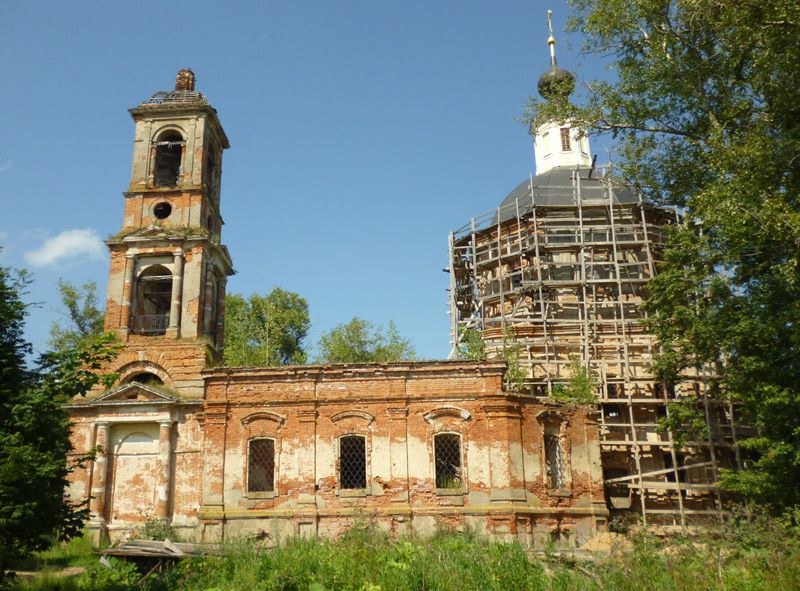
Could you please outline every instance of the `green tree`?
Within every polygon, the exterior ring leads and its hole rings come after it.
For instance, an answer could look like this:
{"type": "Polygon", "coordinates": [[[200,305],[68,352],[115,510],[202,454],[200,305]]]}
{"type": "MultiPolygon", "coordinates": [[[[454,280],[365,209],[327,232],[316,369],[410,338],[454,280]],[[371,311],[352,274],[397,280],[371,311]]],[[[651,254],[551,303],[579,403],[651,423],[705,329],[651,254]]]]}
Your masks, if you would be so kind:
{"type": "Polygon", "coordinates": [[[89,281],[81,286],[76,286],[60,278],[58,287],[62,302],[68,322],[66,326],[59,322],[54,323],[51,328],[48,344],[52,350],[59,351],[74,350],[103,333],[104,323],[104,311],[98,306],[97,295],[97,284],[89,281]]]}
{"type": "Polygon", "coordinates": [[[458,350],[460,359],[473,360],[481,360],[486,359],[485,342],[479,329],[475,328],[469,328],[459,327],[460,334],[458,350]]]}
{"type": "Polygon", "coordinates": [[[224,361],[227,366],[269,366],[305,363],[307,358],[304,341],[310,326],[309,314],[307,301],[296,293],[275,287],[265,296],[254,294],[247,299],[237,294],[226,295],[225,308],[225,338],[224,361]]]}
{"type": "Polygon", "coordinates": [[[593,373],[589,367],[582,364],[578,357],[571,357],[569,365],[569,379],[566,385],[559,384],[553,387],[552,396],[555,400],[584,404],[595,404],[597,400],[595,392],[596,384],[593,373]]]}
{"type": "Polygon", "coordinates": [[[658,277],[651,282],[650,319],[664,350],[655,368],[661,379],[676,382],[687,368],[711,368],[710,394],[729,396],[739,410],[741,419],[757,428],[758,436],[743,440],[740,446],[759,453],[746,471],[725,477],[726,486],[778,508],[800,504],[800,223],[800,42],[800,3],[793,0],[571,0],[576,12],[569,27],[584,34],[586,51],[610,55],[616,80],[590,82],[585,103],[579,107],[562,98],[531,101],[530,122],[533,129],[546,121],[570,119],[587,127],[590,133],[608,134],[615,139],[618,157],[616,172],[620,180],[641,188],[653,201],[685,208],[687,223],[671,229],[658,277]]]}
{"type": "Polygon", "coordinates": [[[525,392],[530,390],[528,383],[528,375],[522,365],[520,359],[523,352],[523,345],[516,340],[513,330],[508,326],[504,328],[501,355],[508,365],[504,376],[506,387],[514,391],[521,392],[525,392]]]}
{"type": "Polygon", "coordinates": [[[414,349],[408,341],[400,336],[394,323],[390,321],[388,327],[385,331],[381,328],[366,320],[354,316],[350,322],[338,325],[329,331],[321,335],[317,348],[318,354],[316,359],[317,363],[355,363],[378,362],[392,362],[415,359],[416,355],[414,349]]]}
{"type": "Polygon", "coordinates": [[[24,321],[29,309],[20,297],[29,281],[25,274],[14,274],[0,266],[0,586],[6,572],[15,561],[49,545],[55,536],[65,539],[80,533],[86,512],[84,507],[77,506],[64,497],[67,474],[76,467],[76,458],[67,459],[72,449],[69,440],[70,425],[68,413],[63,406],[75,396],[83,394],[100,381],[109,385],[116,376],[105,376],[97,373],[102,363],[111,359],[116,354],[111,335],[99,337],[79,350],[62,351],[44,355],[33,369],[27,369],[25,360],[32,348],[23,338],[24,321]]]}

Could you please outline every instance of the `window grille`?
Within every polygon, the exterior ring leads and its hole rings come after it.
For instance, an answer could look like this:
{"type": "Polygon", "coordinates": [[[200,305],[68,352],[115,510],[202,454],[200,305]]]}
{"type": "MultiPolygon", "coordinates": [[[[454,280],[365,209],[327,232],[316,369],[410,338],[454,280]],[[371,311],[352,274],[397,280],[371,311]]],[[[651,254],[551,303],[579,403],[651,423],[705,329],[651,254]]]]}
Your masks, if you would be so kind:
{"type": "Polygon", "coordinates": [[[565,487],[564,467],[564,452],[560,436],[556,433],[552,432],[545,432],[544,438],[547,484],[548,488],[557,489],[561,489],[565,487]]]}
{"type": "Polygon", "coordinates": [[[249,441],[248,472],[248,492],[274,492],[274,476],[275,444],[273,439],[254,439],[249,441]]]}
{"type": "Polygon", "coordinates": [[[456,489],[462,487],[461,450],[460,436],[456,434],[441,434],[434,437],[435,475],[435,482],[436,488],[451,489],[456,489]]]}
{"type": "Polygon", "coordinates": [[[562,151],[571,151],[570,128],[561,128],[560,131],[561,147],[562,151]]]}
{"type": "Polygon", "coordinates": [[[339,468],[340,486],[341,489],[366,489],[366,461],[365,438],[361,436],[351,435],[340,438],[339,468]]]}

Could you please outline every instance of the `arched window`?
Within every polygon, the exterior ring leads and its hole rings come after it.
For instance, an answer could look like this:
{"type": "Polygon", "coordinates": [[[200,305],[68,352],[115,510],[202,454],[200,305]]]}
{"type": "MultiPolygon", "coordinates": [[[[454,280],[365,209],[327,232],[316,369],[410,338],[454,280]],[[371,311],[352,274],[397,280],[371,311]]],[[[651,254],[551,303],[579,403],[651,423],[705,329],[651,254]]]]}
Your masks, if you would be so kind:
{"type": "Polygon", "coordinates": [[[160,377],[153,373],[149,372],[142,372],[131,375],[124,380],[124,383],[136,382],[140,384],[147,385],[163,385],[163,381],[160,377]]]}
{"type": "Polygon", "coordinates": [[[213,186],[218,181],[218,159],[217,152],[213,143],[209,143],[207,150],[206,169],[208,183],[213,186]]]}
{"type": "Polygon", "coordinates": [[[134,312],[132,320],[132,328],[135,333],[146,335],[161,335],[165,334],[169,321],[172,285],[172,275],[168,268],[161,265],[153,265],[146,268],[137,279],[134,297],[134,312]]]}
{"type": "Polygon", "coordinates": [[[154,173],[155,185],[158,187],[174,187],[177,185],[180,172],[183,147],[184,143],[183,138],[179,132],[170,130],[161,134],[155,144],[155,168],[154,173]]]}
{"type": "Polygon", "coordinates": [[[339,438],[339,477],[340,489],[346,490],[361,489],[366,489],[366,441],[363,436],[353,435],[348,435],[339,438]]]}
{"type": "Polygon", "coordinates": [[[444,433],[434,436],[435,485],[437,489],[458,489],[462,488],[461,440],[460,435],[452,433],[444,433]]]}
{"type": "Polygon", "coordinates": [[[268,438],[258,438],[249,440],[248,445],[248,467],[247,492],[274,492],[275,452],[275,440],[268,438]]]}
{"type": "Polygon", "coordinates": [[[555,490],[562,490],[568,487],[568,483],[567,473],[568,467],[568,460],[561,432],[561,425],[554,422],[546,422],[544,430],[544,440],[546,479],[547,488],[555,490]]]}

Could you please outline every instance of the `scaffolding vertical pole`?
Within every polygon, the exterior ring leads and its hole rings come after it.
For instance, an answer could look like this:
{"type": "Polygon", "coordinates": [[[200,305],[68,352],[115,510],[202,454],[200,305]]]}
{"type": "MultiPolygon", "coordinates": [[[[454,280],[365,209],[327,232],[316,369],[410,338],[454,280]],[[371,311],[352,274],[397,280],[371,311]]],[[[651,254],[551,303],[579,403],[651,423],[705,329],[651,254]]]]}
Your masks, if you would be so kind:
{"type": "Polygon", "coordinates": [[[483,299],[480,290],[480,284],[478,275],[477,254],[477,243],[475,219],[473,216],[470,221],[471,236],[472,266],[472,280],[475,292],[475,296],[478,297],[480,318],[481,318],[480,326],[481,334],[485,327],[483,320],[484,320],[483,299]]]}
{"type": "Polygon", "coordinates": [[[448,237],[450,286],[449,291],[449,301],[451,332],[451,340],[452,344],[450,353],[448,359],[459,359],[459,341],[457,295],[456,296],[457,285],[455,273],[455,261],[454,233],[450,232],[448,237]]]}
{"type": "Polygon", "coordinates": [[[542,317],[542,327],[544,340],[545,354],[545,365],[548,395],[552,393],[552,389],[550,369],[549,341],[548,334],[547,309],[544,302],[542,268],[542,263],[539,240],[539,224],[533,191],[532,180],[531,181],[531,190],[530,194],[534,228],[534,244],[536,260],[536,280],[538,292],[540,308],[542,317]]]}
{"type": "MultiPolygon", "coordinates": [[[[712,467],[712,473],[715,485],[719,479],[717,462],[716,457],[716,452],[713,440],[712,425],[710,414],[709,403],[707,380],[707,368],[704,366],[702,370],[703,378],[703,397],[704,407],[707,429],[707,440],[712,467]]],[[[715,490],[715,496],[719,520],[723,521],[721,498],[718,486],[715,490]]]]}
{"type": "Polygon", "coordinates": [[[579,303],[579,320],[582,320],[583,334],[583,353],[584,363],[587,368],[591,368],[590,340],[588,318],[588,311],[586,307],[587,299],[587,293],[586,288],[589,275],[586,271],[586,249],[584,233],[583,216],[583,202],[581,190],[580,176],[577,170],[574,173],[573,181],[577,206],[579,227],[579,250],[581,282],[581,297],[579,303]]]}
{"type": "Polygon", "coordinates": [[[617,294],[621,325],[623,349],[623,365],[625,369],[624,382],[628,400],[628,411],[630,428],[632,436],[632,443],[634,454],[634,459],[638,475],[643,524],[647,526],[646,492],[642,474],[640,448],[637,432],[635,426],[635,421],[630,380],[630,372],[626,323],[622,285],[620,275],[617,244],[617,236],[615,224],[614,202],[613,204],[614,194],[605,178],[603,186],[608,196],[609,218],[612,237],[612,247],[613,265],[617,288],[617,294]]]}
{"type": "Polygon", "coordinates": [[[503,347],[505,350],[506,327],[505,297],[504,286],[504,275],[502,265],[502,244],[501,239],[502,233],[501,216],[501,209],[499,206],[496,211],[496,218],[497,222],[496,226],[497,236],[496,244],[497,248],[497,277],[500,294],[500,307],[501,327],[503,331],[503,347]]]}
{"type": "MultiPolygon", "coordinates": [[[[683,497],[682,493],[678,467],[677,455],[675,449],[673,437],[671,428],[667,432],[674,476],[675,480],[679,509],[680,524],[683,528],[686,524],[685,521],[683,497]]],[[[663,397],[667,418],[669,418],[669,409],[667,395],[667,390],[664,384],[663,391],[663,397]]]]}

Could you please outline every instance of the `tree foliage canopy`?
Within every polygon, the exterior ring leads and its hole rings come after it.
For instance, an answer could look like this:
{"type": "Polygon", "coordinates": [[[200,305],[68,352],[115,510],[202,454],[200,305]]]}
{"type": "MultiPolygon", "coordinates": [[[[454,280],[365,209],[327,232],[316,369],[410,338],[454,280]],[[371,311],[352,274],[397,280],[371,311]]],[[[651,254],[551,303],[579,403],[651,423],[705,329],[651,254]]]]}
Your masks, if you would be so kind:
{"type": "Polygon", "coordinates": [[[305,363],[307,358],[304,341],[310,326],[309,314],[307,301],[296,293],[275,287],[265,296],[254,294],[247,298],[237,294],[226,295],[225,308],[225,338],[224,363],[230,366],[263,366],[305,363]]]}
{"type": "Polygon", "coordinates": [[[60,278],[58,288],[68,321],[66,325],[59,322],[53,324],[50,331],[49,345],[52,350],[57,351],[74,350],[103,333],[104,323],[104,310],[98,306],[97,295],[97,284],[89,281],[81,286],[76,286],[60,278]]]}
{"type": "Polygon", "coordinates": [[[800,504],[800,205],[800,3],[791,0],[571,0],[576,12],[569,26],[585,34],[586,50],[611,56],[616,82],[589,82],[585,104],[579,107],[563,101],[531,100],[529,121],[534,129],[545,121],[570,119],[587,127],[590,133],[608,133],[617,141],[616,173],[620,179],[642,189],[653,201],[685,208],[687,224],[672,228],[658,277],[651,284],[651,326],[661,341],[663,352],[655,368],[662,379],[677,380],[686,368],[711,367],[711,392],[731,397],[745,422],[757,427],[760,436],[745,440],[741,446],[759,452],[745,472],[725,478],[728,486],[754,499],[780,507],[800,504]]]}
{"type": "Polygon", "coordinates": [[[27,308],[21,297],[28,280],[25,274],[14,274],[0,266],[0,584],[4,573],[14,561],[49,545],[55,537],[67,538],[79,534],[86,509],[70,503],[64,496],[67,475],[81,459],[72,458],[68,464],[68,455],[72,450],[69,440],[70,423],[68,414],[63,405],[77,395],[82,395],[101,380],[108,384],[115,377],[98,374],[99,365],[116,355],[111,335],[100,337],[78,349],[67,350],[43,355],[34,369],[26,369],[26,357],[32,349],[24,339],[23,332],[27,308]]]}
{"type": "Polygon", "coordinates": [[[318,346],[318,354],[316,359],[317,363],[345,363],[390,362],[415,359],[416,355],[414,349],[408,341],[400,336],[394,323],[390,322],[386,331],[366,320],[356,317],[350,321],[337,326],[321,335],[318,346]]]}

